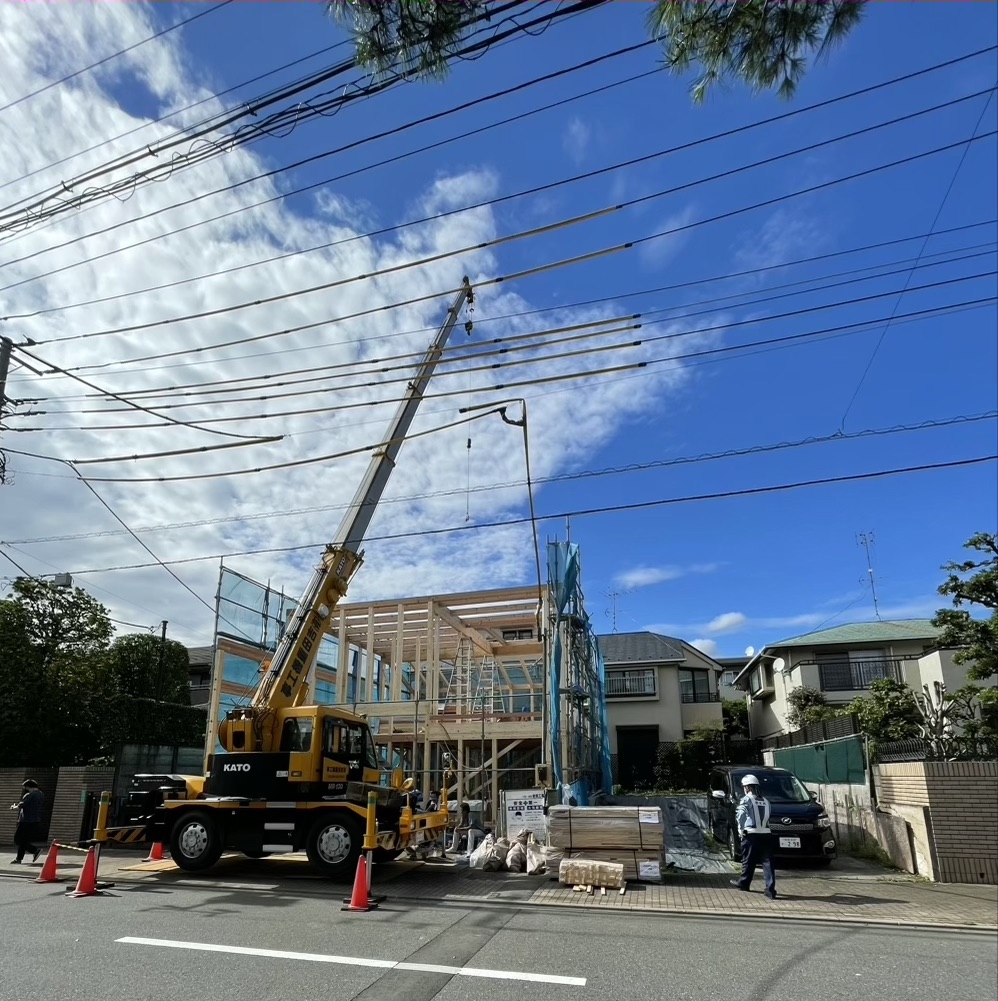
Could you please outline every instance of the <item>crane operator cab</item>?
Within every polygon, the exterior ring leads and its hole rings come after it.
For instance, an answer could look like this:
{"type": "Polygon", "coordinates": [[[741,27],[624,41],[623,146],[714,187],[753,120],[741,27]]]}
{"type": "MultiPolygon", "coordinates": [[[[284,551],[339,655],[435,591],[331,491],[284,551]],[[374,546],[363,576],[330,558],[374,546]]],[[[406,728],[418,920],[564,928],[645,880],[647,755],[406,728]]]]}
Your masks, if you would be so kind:
{"type": "MultiPolygon", "coordinates": [[[[209,761],[209,777],[204,790],[206,795],[245,798],[268,798],[297,801],[345,797],[349,785],[382,786],[383,781],[373,736],[366,719],[337,708],[322,705],[277,710],[275,751],[237,751],[215,754],[209,761]]],[[[220,725],[220,738],[224,743],[227,720],[220,725]]]]}

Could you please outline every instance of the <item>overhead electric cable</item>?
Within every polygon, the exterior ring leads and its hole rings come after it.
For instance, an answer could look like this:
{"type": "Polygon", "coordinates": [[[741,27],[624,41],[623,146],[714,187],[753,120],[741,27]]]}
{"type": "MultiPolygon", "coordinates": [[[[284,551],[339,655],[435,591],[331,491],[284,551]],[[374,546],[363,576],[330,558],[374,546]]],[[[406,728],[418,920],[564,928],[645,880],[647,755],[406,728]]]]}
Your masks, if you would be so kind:
{"type": "MultiPolygon", "coordinates": [[[[737,457],[743,457],[836,442],[843,442],[994,420],[998,417],[998,410],[986,412],[850,432],[840,432],[794,440],[728,449],[719,452],[703,453],[631,463],[625,465],[561,473],[533,478],[536,484],[558,483],[630,473],[737,457]]],[[[141,526],[133,530],[140,533],[180,530],[304,515],[321,514],[345,510],[348,503],[275,510],[252,514],[242,513],[198,520],[141,526]]],[[[524,486],[523,480],[501,482],[438,490],[383,498],[382,504],[386,505],[439,498],[468,493],[494,492],[524,486]]],[[[127,533],[104,530],[0,541],[0,545],[11,547],[112,537],[127,533]]],[[[51,456],[10,448],[9,453],[41,460],[52,460],[51,456]]]]}
{"type": "MultiPolygon", "coordinates": [[[[828,106],[890,86],[947,67],[955,62],[961,62],[967,59],[973,58],[998,46],[994,46],[989,49],[984,49],[953,60],[942,63],[898,77],[845,94],[810,105],[792,109],[788,111],[757,122],[753,122],[712,136],[694,140],[688,143],[679,145],[663,152],[650,155],[652,156],[663,155],[669,152],[676,152],[697,146],[705,142],[713,141],[714,139],[730,137],[751,129],[781,121],[804,113],[828,106]]],[[[284,192],[276,196],[270,197],[263,201],[244,206],[216,216],[201,220],[190,225],[159,234],[131,244],[127,244],[98,256],[99,257],[88,256],[88,260],[94,260],[140,246],[160,239],[164,237],[185,231],[210,222],[216,221],[249,209],[254,207],[258,207],[287,196],[291,194],[298,193],[347,177],[359,172],[370,170],[372,165],[368,165],[364,167],[332,178],[326,178],[319,182],[305,186],[305,187],[284,192]]],[[[0,292],[15,287],[25,282],[37,280],[65,270],[68,268],[79,266],[79,261],[48,272],[22,280],[16,283],[0,288],[0,292]]],[[[353,147],[353,146],[379,138],[392,134],[396,130],[389,130],[388,132],[378,134],[337,149],[331,151],[321,156],[331,155],[353,147]]],[[[156,210],[156,213],[167,210],[168,208],[185,206],[190,204],[194,201],[198,200],[211,194],[216,194],[232,189],[228,187],[216,191],[201,195],[183,202],[162,209],[156,210]]],[[[105,229],[93,234],[88,234],[84,237],[77,238],[66,243],[46,248],[37,253],[44,253],[50,250],[69,245],[79,239],[86,238],[90,236],[109,231],[105,229]]],[[[539,82],[543,82],[549,79],[550,75],[536,78],[526,84],[519,85],[521,88],[539,82]]],[[[450,111],[438,113],[437,117],[443,114],[449,114],[455,111],[464,109],[467,105],[459,105],[454,109],[450,109],[450,111]]],[[[469,135],[476,134],[485,130],[480,128],[471,133],[465,133],[455,138],[463,138],[469,135]]],[[[438,147],[443,144],[437,142],[421,149],[432,149],[438,147]]],[[[29,259],[28,258],[18,258],[7,263],[13,264],[29,259]]],[[[384,162],[394,162],[402,157],[395,156],[384,162]]],[[[290,169],[301,164],[296,163],[280,169],[290,169]]],[[[525,116],[520,115],[505,121],[515,121],[525,116]]],[[[587,65],[583,63],[569,69],[573,71],[578,68],[587,65]]],[[[611,58],[619,53],[612,53],[607,56],[599,58],[611,58]]],[[[533,190],[537,191],[546,190],[547,186],[543,186],[533,190]]],[[[260,179],[269,176],[269,174],[259,175],[256,179],[260,179]]],[[[582,177],[593,176],[600,171],[585,175],[581,175],[582,177]]],[[[638,158],[636,162],[640,162],[646,158],[638,158]]],[[[506,93],[500,91],[498,97],[506,93]]],[[[126,222],[117,225],[124,225],[129,224],[126,222]]],[[[409,125],[419,124],[418,121],[409,125]]],[[[335,241],[331,246],[341,241],[335,241]]],[[[391,227],[388,231],[398,227],[391,227]]],[[[495,123],[498,124],[505,124],[505,122],[495,123]]],[[[491,128],[495,126],[488,126],[485,128],[491,128]]],[[[619,50],[620,53],[627,50],[619,50]]],[[[297,251],[293,253],[301,253],[301,251],[297,251]]],[[[148,216],[144,216],[141,218],[148,218],[148,216]]],[[[249,182],[243,181],[240,184],[249,182]]],[[[549,107],[558,106],[556,104],[549,107]]],[[[252,264],[246,266],[256,266],[252,264]]],[[[407,153],[405,156],[412,155],[407,153]]],[[[519,197],[517,196],[507,196],[510,197],[519,197]]],[[[556,102],[560,104],[565,102],[556,102]]],[[[451,213],[443,213],[446,215],[451,213]]]]}
{"type": "MultiPolygon", "coordinates": [[[[898,475],[937,470],[966,468],[998,460],[998,455],[989,454],[942,462],[890,468],[861,473],[818,478],[757,487],[656,499],[613,505],[566,510],[537,515],[537,521],[558,521],[563,523],[565,519],[652,509],[684,503],[764,495],[808,487],[867,481],[898,475]]],[[[489,522],[473,522],[433,529],[425,529],[368,536],[365,541],[369,543],[438,536],[455,533],[513,526],[530,522],[530,516],[511,518],[489,522]]],[[[242,556],[262,555],[321,550],[325,542],[302,545],[241,550],[174,559],[163,562],[173,566],[242,556]]],[[[161,564],[156,563],[122,565],[74,570],[76,576],[126,570],[143,569],[161,564]]]]}
{"type": "Polygon", "coordinates": [[[61,85],[109,62],[149,42],[172,32],[214,12],[228,5],[232,0],[222,0],[212,6],[160,30],[91,64],[53,81],[0,107],[1,113],[47,91],[61,85]]]}
{"type": "MultiPolygon", "coordinates": [[[[964,139],[797,190],[629,241],[508,275],[476,281],[476,289],[504,283],[630,249],[646,243],[715,222],[864,177],[959,147],[969,141],[964,139]]],[[[395,303],[266,333],[175,352],[165,352],[130,360],[143,361],[194,353],[258,341],[319,326],[386,311],[399,306],[411,305],[447,294],[452,290],[443,290],[395,303]]],[[[632,199],[626,202],[495,241],[490,241],[454,253],[466,252],[562,228],[599,217],[659,197],[703,183],[702,178],[677,187],[632,199]]],[[[182,315],[166,319],[40,340],[38,344],[55,344],[157,328],[166,325],[223,313],[255,304],[251,303],[182,315]]],[[[327,288],[372,277],[366,274],[316,287],[327,288]]],[[[998,134],[998,129],[972,137],[969,142],[980,141],[998,134]]],[[[299,293],[287,293],[256,302],[271,302],[293,297],[299,293]]],[[[448,253],[424,259],[420,264],[455,255],[448,253]]],[[[404,266],[396,266],[373,273],[382,274],[398,270],[404,266]]],[[[746,168],[736,168],[709,179],[715,179],[746,168]]]]}

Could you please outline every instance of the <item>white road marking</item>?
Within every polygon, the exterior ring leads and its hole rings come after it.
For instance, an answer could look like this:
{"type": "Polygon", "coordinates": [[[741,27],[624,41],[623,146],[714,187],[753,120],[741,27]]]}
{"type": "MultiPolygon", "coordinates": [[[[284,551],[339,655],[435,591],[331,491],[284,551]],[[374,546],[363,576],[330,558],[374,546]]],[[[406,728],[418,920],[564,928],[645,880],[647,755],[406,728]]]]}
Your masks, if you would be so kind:
{"type": "Polygon", "coordinates": [[[202,951],[354,966],[368,967],[409,972],[429,972],[457,976],[575,986],[586,986],[586,978],[526,972],[401,962],[386,960],[235,946],[135,937],[117,938],[117,943],[202,951]]]}

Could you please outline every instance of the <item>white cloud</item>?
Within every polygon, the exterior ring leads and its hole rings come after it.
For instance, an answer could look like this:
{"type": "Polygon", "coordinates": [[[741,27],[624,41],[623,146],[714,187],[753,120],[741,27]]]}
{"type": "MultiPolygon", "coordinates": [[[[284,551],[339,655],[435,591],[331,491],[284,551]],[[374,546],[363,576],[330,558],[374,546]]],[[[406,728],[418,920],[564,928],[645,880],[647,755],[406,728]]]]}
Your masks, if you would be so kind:
{"type": "MultiPolygon", "coordinates": [[[[49,339],[229,306],[480,244],[497,234],[496,219],[485,207],[377,238],[360,235],[369,208],[348,189],[328,188],[316,199],[281,200],[97,261],[95,256],[279,193],[286,181],[259,181],[149,218],[146,214],[265,171],[281,153],[276,140],[264,161],[251,145],[139,189],[125,202],[111,198],[6,239],[0,278],[5,315],[18,314],[193,278],[210,271],[241,267],[224,276],[16,321],[15,342],[34,338],[39,356],[60,366],[109,365],[86,373],[96,385],[127,394],[217,379],[249,379],[239,394],[179,396],[168,388],[141,398],[147,407],[185,405],[162,413],[196,423],[237,415],[237,421],[207,425],[233,433],[285,435],[272,445],[84,467],[89,476],[165,476],[259,467],[337,453],[380,440],[402,391],[410,369],[357,376],[348,367],[362,360],[423,351],[451,302],[448,296],[335,324],[331,318],[456,287],[465,272],[474,280],[504,272],[498,256],[478,251],[270,304],[119,335],[44,344],[49,339]],[[192,351],[222,341],[265,334],[305,323],[316,327],[240,346],[133,364],[127,360],[165,351],[192,351]],[[325,375],[324,382],[278,388],[278,377],[298,368],[325,375]],[[248,269],[246,263],[355,236],[350,242],[248,269]],[[125,220],[129,226],[58,250],[51,247],[125,220]],[[310,396],[277,398],[276,393],[315,389],[310,396]],[[39,251],[42,255],[15,265],[9,260],[39,251]]],[[[529,525],[438,535],[420,534],[464,524],[468,502],[473,523],[523,515],[527,503],[523,485],[466,494],[466,440],[470,433],[473,487],[523,480],[519,432],[494,418],[409,441],[369,532],[365,562],[351,588],[350,600],[520,584],[534,572],[529,525]]],[[[302,551],[226,557],[226,566],[297,593],[341,518],[369,459],[365,454],[285,470],[194,481],[94,484],[101,495],[164,559],[193,560],[174,569],[212,607],[219,566],[205,555],[264,548],[302,551]]],[[[70,571],[122,620],[153,625],[167,618],[172,637],[191,642],[210,640],[213,614],[158,567],[87,574],[86,569],[150,563],[150,558],[63,466],[11,455],[15,479],[0,503],[0,539],[17,544],[18,558],[31,572],[70,571]]],[[[141,77],[162,114],[208,93],[189,68],[180,34],[170,34],[113,61],[114,72],[85,74],[5,111],[4,126],[17,138],[0,165],[0,207],[173,133],[161,124],[22,181],[20,176],[144,123],[116,99],[128,74],[141,77]]],[[[22,5],[0,4],[0,105],[156,31],[149,8],[138,5],[22,5]]],[[[689,376],[678,362],[623,381],[593,378],[528,389],[532,470],[537,478],[578,467],[631,421],[682,388],[689,376]],[[572,421],[564,421],[564,385],[573,393],[572,421]]],[[[44,398],[41,417],[11,419],[12,426],[59,429],[17,435],[17,446],[41,454],[75,459],[219,445],[219,437],[158,422],[59,376],[37,377],[20,368],[9,379],[10,396],[44,398]]],[[[444,365],[435,379],[412,431],[424,431],[459,418],[459,407],[482,402],[483,376],[444,365]]],[[[494,170],[484,166],[437,178],[427,191],[412,193],[412,218],[486,198],[500,185],[494,170]]],[[[477,337],[501,337],[536,329],[536,317],[488,322],[534,305],[505,285],[480,291],[474,315],[477,337]]],[[[546,362],[547,375],[604,367],[606,355],[546,362]]],[[[613,316],[610,308],[546,313],[552,326],[613,316]]],[[[509,366],[510,377],[531,378],[538,368],[509,366]]],[[[644,345],[627,356],[634,361],[662,353],[644,345]]],[[[199,118],[223,109],[215,101],[196,110],[199,118]]],[[[613,336],[594,338],[589,346],[612,343],[613,336]]]]}
{"type": "Polygon", "coordinates": [[[689,574],[701,574],[714,572],[720,564],[714,563],[701,563],[685,567],[668,565],[655,567],[639,566],[620,572],[614,576],[614,584],[629,590],[640,588],[680,578],[689,574]]]}
{"type": "MultiPolygon", "coordinates": [[[[778,207],[761,226],[745,236],[734,256],[735,270],[770,267],[802,257],[810,257],[820,253],[829,245],[829,222],[810,217],[803,208],[798,207],[792,208],[778,207]]],[[[759,282],[772,281],[772,276],[759,275],[759,282]]]]}
{"type": "Polygon", "coordinates": [[[719,649],[717,642],[715,640],[707,638],[697,638],[690,641],[690,645],[704,653],[710,657],[716,657],[719,649]]]}
{"type": "Polygon", "coordinates": [[[718,634],[735,632],[741,629],[747,622],[747,618],[743,613],[737,612],[729,612],[717,616],[708,623],[706,627],[706,631],[713,634],[718,634]]]}
{"type": "Polygon", "coordinates": [[[593,132],[591,126],[582,120],[579,116],[575,115],[569,121],[565,128],[562,140],[563,147],[568,155],[576,164],[580,164],[585,158],[593,137],[593,132]]]}
{"type": "MultiPolygon", "coordinates": [[[[694,634],[726,635],[736,633],[762,634],[757,649],[785,638],[793,631],[810,631],[819,628],[829,628],[847,623],[873,620],[872,610],[843,609],[840,613],[830,616],[826,607],[816,611],[782,616],[750,616],[740,612],[723,613],[708,621],[682,624],[666,623],[647,625],[647,630],[681,637],[694,634]]],[[[880,607],[880,618],[886,621],[925,618],[931,617],[939,606],[937,601],[916,599],[880,607]]],[[[691,641],[694,646],[699,641],[691,641]]]]}
{"type": "Polygon", "coordinates": [[[689,225],[696,216],[695,206],[691,203],[681,210],[662,219],[650,232],[664,234],[646,242],[641,247],[640,251],[642,263],[646,268],[660,270],[666,267],[683,249],[691,238],[692,230],[686,228],[680,232],[670,232],[689,225]]]}

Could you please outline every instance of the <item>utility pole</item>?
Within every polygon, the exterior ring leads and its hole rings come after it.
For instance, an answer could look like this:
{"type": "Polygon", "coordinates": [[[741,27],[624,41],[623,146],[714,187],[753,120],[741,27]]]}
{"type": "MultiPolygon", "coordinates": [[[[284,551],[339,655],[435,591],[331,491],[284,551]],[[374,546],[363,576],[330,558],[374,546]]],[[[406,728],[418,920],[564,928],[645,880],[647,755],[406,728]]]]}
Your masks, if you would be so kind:
{"type": "MultiPolygon", "coordinates": [[[[12,341],[6,337],[0,337],[0,422],[2,422],[5,413],[7,400],[6,393],[6,382],[8,374],[12,348],[12,341]]],[[[0,486],[6,481],[6,460],[1,450],[0,453],[0,486]]]]}
{"type": "Polygon", "coordinates": [[[159,649],[158,670],[156,692],[158,701],[163,701],[162,696],[162,683],[165,661],[165,646],[167,634],[167,628],[168,624],[167,620],[163,620],[161,624],[161,640],[159,649]]]}
{"type": "Polygon", "coordinates": [[[865,548],[867,559],[867,570],[869,579],[876,619],[881,620],[879,609],[878,598],[876,588],[875,575],[872,560],[871,549],[874,544],[874,536],[873,532],[861,532],[858,537],[858,544],[865,548]]]}

